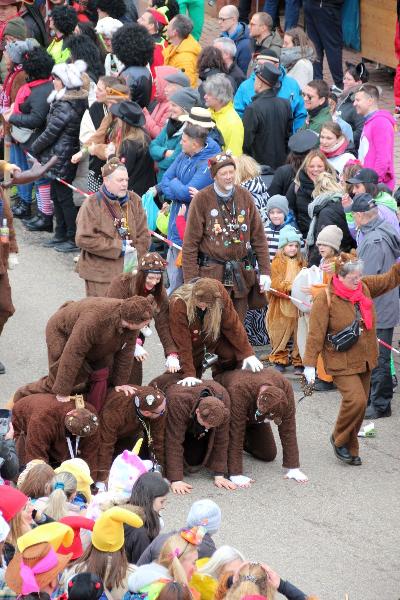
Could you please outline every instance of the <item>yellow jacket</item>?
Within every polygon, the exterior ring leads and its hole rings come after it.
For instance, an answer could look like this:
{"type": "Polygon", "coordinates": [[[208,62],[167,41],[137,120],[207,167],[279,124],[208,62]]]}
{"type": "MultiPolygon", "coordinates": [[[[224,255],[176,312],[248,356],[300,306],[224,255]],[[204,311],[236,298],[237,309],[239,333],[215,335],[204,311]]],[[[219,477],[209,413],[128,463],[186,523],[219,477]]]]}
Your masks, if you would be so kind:
{"type": "Polygon", "coordinates": [[[197,60],[201,50],[200,44],[194,39],[192,35],[190,35],[177,46],[169,45],[163,50],[164,58],[164,64],[181,70],[189,77],[191,87],[197,88],[198,82],[197,60]]]}
{"type": "Polygon", "coordinates": [[[218,111],[211,110],[212,117],[221,133],[224,139],[224,151],[230,150],[234,156],[240,156],[243,152],[244,130],[242,120],[238,114],[234,109],[233,102],[230,102],[218,111]]]}

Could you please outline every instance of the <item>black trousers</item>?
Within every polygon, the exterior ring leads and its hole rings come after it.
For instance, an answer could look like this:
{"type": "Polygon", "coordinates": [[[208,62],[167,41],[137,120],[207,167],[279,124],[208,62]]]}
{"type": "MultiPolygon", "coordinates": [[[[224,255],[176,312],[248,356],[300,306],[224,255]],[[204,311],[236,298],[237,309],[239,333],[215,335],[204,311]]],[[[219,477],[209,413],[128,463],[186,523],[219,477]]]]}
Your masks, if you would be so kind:
{"type": "MultiPolygon", "coordinates": [[[[379,343],[379,354],[377,367],[372,370],[371,377],[371,384],[368,404],[371,404],[378,411],[384,412],[390,405],[393,397],[393,388],[390,364],[391,360],[391,351],[379,343]]],[[[376,336],[388,344],[392,345],[394,327],[386,329],[376,329],[376,336]]]]}
{"type": "Polygon", "coordinates": [[[62,239],[63,238],[68,240],[75,241],[77,209],[73,201],[73,194],[72,190],[63,184],[55,180],[51,180],[51,196],[54,206],[54,215],[56,219],[55,237],[62,239]]]}
{"type": "Polygon", "coordinates": [[[342,5],[326,5],[325,2],[321,4],[320,0],[305,0],[303,5],[306,30],[315,47],[317,56],[314,66],[314,79],[323,79],[323,65],[324,53],[326,56],[332,77],[336,86],[343,88],[342,47],[343,43],[341,13],[342,11],[342,5]]]}
{"type": "Polygon", "coordinates": [[[239,0],[239,8],[238,6],[239,14],[239,21],[249,24],[249,16],[251,9],[252,0],[239,0]]]}

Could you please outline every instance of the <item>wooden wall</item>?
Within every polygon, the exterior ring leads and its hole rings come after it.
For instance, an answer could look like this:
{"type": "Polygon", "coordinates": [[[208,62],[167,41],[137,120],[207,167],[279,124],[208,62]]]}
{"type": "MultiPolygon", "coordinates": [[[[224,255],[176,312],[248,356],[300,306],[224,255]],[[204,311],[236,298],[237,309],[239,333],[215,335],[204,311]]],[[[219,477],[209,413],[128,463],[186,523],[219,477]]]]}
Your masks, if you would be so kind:
{"type": "Polygon", "coordinates": [[[361,55],[368,59],[387,66],[395,68],[397,65],[397,61],[394,50],[394,42],[397,14],[395,0],[361,0],[360,4],[361,38],[361,55]]]}

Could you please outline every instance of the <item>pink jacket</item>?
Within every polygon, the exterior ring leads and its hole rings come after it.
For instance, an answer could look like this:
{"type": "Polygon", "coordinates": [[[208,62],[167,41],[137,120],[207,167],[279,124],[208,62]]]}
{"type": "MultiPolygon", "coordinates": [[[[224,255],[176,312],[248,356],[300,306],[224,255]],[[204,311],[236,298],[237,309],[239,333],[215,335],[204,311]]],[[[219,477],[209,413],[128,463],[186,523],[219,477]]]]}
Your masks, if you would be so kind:
{"type": "Polygon", "coordinates": [[[177,72],[177,68],[166,66],[155,67],[156,79],[155,81],[156,91],[155,97],[156,103],[155,107],[151,113],[145,107],[143,111],[146,121],[146,129],[152,139],[155,139],[159,134],[163,128],[169,116],[169,103],[165,95],[165,88],[167,84],[164,78],[166,76],[177,72]]]}
{"type": "Polygon", "coordinates": [[[379,182],[385,183],[391,190],[395,185],[394,158],[394,144],[395,120],[388,110],[378,110],[366,119],[361,136],[358,157],[364,167],[374,169],[378,174],[379,178],[379,182]]]}

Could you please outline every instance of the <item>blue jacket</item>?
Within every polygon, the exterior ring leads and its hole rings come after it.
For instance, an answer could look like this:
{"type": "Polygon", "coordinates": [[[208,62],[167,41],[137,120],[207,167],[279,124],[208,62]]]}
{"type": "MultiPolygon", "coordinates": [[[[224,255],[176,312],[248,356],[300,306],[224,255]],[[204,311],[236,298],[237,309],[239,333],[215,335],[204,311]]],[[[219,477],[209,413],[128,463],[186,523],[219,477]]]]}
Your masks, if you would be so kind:
{"type": "Polygon", "coordinates": [[[176,226],[176,217],[182,204],[190,204],[191,200],[189,192],[189,187],[193,187],[200,190],[210,185],[213,181],[208,166],[208,159],[221,151],[220,147],[212,138],[208,137],[206,146],[197,154],[193,156],[189,156],[181,152],[172,165],[168,168],[159,184],[157,184],[157,189],[163,193],[166,200],[172,201],[168,229],[168,239],[177,244],[182,245],[176,226]]]}
{"type": "Polygon", "coordinates": [[[156,163],[158,168],[157,177],[157,182],[160,182],[165,172],[173,163],[181,151],[181,141],[183,128],[174,133],[169,139],[167,135],[167,125],[161,131],[157,137],[150,142],[149,151],[151,156],[156,163]],[[169,158],[164,157],[165,150],[173,150],[173,154],[169,158]]]}
{"type": "Polygon", "coordinates": [[[221,37],[228,37],[233,40],[236,46],[236,55],[235,59],[237,64],[243,72],[246,75],[253,51],[253,42],[249,35],[248,25],[239,22],[236,31],[230,35],[226,32],[221,33],[221,37]]]}
{"type": "MultiPolygon", "coordinates": [[[[302,127],[305,122],[307,115],[300,87],[295,79],[287,75],[285,68],[280,66],[281,74],[280,80],[281,86],[276,96],[289,100],[292,109],[293,117],[293,134],[302,127]]],[[[242,116],[246,107],[251,103],[255,93],[254,86],[255,76],[254,71],[239,87],[234,97],[234,107],[240,116],[242,116]]]]}

